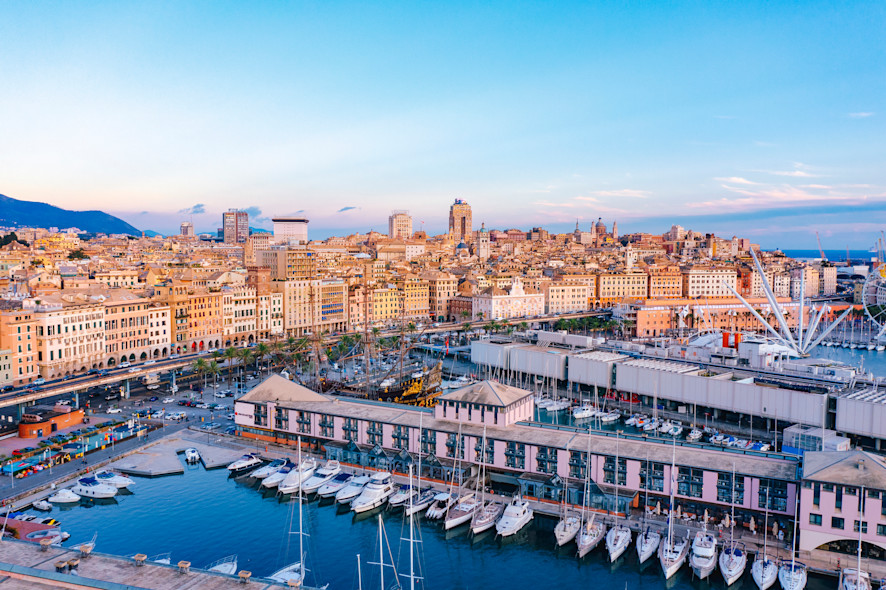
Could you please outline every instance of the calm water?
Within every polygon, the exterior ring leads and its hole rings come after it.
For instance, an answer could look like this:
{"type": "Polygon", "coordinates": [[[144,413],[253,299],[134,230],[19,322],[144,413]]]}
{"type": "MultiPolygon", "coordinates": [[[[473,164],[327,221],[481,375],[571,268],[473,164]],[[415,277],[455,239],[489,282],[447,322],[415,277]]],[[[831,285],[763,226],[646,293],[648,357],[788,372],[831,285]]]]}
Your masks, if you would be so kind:
{"type": "MultiPolygon", "coordinates": [[[[229,477],[226,470],[207,471],[191,466],[184,475],[153,479],[138,478],[132,492],[106,504],[55,509],[52,514],[72,536],[71,543],[91,538],[98,530],[97,551],[122,555],[172,553],[173,563],[184,558],[200,568],[229,554],[239,554],[239,568],[250,570],[257,576],[266,575],[285,564],[298,560],[298,537],[287,532],[298,529],[296,503],[283,503],[229,477]]],[[[606,562],[602,545],[580,562],[574,557],[575,544],[558,551],[554,547],[552,518],[538,518],[512,540],[501,542],[491,530],[472,540],[464,527],[445,533],[439,524],[419,519],[422,542],[418,547],[425,589],[473,588],[549,588],[552,581],[570,588],[720,588],[724,585],[717,575],[713,581],[697,582],[687,568],[666,583],[656,560],[649,560],[641,571],[633,548],[614,566],[606,562]]],[[[311,536],[307,539],[309,583],[329,583],[332,590],[356,588],[356,554],[362,554],[364,588],[379,588],[378,567],[364,563],[378,560],[377,510],[361,518],[315,501],[305,505],[305,527],[311,536]]],[[[408,571],[408,544],[399,539],[408,535],[401,513],[382,512],[394,562],[401,564],[400,573],[408,571]]],[[[749,574],[733,587],[748,590],[756,587],[749,574]]],[[[809,589],[816,590],[832,587],[827,580],[810,580],[809,589]]],[[[387,567],[386,580],[393,574],[387,567]]]]}

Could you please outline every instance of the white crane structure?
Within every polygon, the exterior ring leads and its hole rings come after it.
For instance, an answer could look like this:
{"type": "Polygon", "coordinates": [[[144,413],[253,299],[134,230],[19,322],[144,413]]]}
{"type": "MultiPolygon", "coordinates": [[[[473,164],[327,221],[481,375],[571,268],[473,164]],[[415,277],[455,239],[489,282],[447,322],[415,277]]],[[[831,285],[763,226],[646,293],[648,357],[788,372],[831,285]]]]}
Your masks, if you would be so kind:
{"type": "Polygon", "coordinates": [[[764,293],[779,327],[778,331],[755,310],[730,284],[724,283],[734,295],[758,321],[762,324],[773,338],[780,344],[790,349],[798,356],[805,356],[832,332],[842,320],[848,316],[852,309],[851,305],[826,329],[816,337],[815,333],[823,316],[830,308],[825,304],[817,308],[810,306],[814,314],[809,326],[804,331],[805,307],[805,273],[801,276],[800,305],[798,324],[796,336],[786,322],[783,311],[770,285],[763,268],[752,248],[750,252],[757,271],[760,276],[764,293]]]}

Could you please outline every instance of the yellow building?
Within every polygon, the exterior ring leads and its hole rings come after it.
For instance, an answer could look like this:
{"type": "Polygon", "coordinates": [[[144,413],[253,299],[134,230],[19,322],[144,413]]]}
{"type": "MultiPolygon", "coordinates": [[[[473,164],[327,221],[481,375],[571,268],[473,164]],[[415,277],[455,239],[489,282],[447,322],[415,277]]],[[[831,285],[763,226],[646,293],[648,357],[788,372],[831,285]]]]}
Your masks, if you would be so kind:
{"type": "Polygon", "coordinates": [[[118,290],[103,295],[105,335],[105,366],[113,366],[123,362],[139,362],[150,359],[162,358],[169,354],[170,338],[169,324],[170,308],[164,305],[159,305],[149,299],[143,298],[126,291],[118,290]]]}
{"type": "Polygon", "coordinates": [[[632,270],[607,271],[599,273],[597,284],[597,305],[601,307],[608,307],[626,300],[646,299],[648,294],[648,277],[645,272],[636,269],[632,270]]]}
{"type": "Polygon", "coordinates": [[[39,376],[37,361],[37,322],[32,311],[19,309],[0,312],[0,349],[10,350],[10,362],[14,385],[27,384],[39,376]]]}
{"type": "Polygon", "coordinates": [[[580,282],[566,281],[545,282],[543,289],[545,300],[545,312],[549,314],[554,314],[584,311],[589,309],[589,289],[588,285],[580,282]]]}
{"type": "Polygon", "coordinates": [[[457,289],[457,280],[455,276],[448,272],[436,271],[426,271],[419,276],[428,283],[429,302],[428,303],[430,317],[437,321],[445,321],[449,316],[449,302],[456,295],[457,289]]]}
{"type": "Polygon", "coordinates": [[[682,269],[683,279],[683,298],[728,298],[735,297],[731,289],[737,290],[737,272],[735,268],[720,268],[701,266],[695,266],[682,269]]]}

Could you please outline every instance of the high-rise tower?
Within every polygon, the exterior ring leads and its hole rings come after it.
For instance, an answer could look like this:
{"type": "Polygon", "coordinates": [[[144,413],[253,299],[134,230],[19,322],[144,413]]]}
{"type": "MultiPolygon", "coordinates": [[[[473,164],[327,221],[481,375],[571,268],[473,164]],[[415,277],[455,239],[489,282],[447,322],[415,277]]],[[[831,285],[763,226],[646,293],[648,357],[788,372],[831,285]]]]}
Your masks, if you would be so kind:
{"type": "Polygon", "coordinates": [[[472,232],[472,213],[470,205],[465,201],[461,199],[456,199],[450,208],[449,219],[449,232],[450,238],[457,242],[470,240],[472,232]]]}

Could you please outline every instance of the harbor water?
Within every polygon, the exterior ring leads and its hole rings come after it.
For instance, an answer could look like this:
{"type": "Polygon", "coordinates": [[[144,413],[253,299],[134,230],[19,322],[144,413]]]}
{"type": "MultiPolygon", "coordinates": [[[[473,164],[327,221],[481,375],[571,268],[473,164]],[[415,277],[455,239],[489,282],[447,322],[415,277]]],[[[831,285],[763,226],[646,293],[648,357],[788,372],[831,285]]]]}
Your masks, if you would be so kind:
{"type": "MultiPolygon", "coordinates": [[[[298,517],[297,502],[283,501],[229,476],[226,470],[205,471],[202,467],[188,467],[184,474],[159,478],[137,478],[131,492],[113,500],[53,509],[52,514],[71,535],[70,544],[90,539],[98,531],[96,551],[126,556],[141,552],[151,556],[171,551],[172,565],[183,559],[200,568],[227,555],[238,554],[238,568],[252,571],[254,576],[266,575],[298,559],[298,517]]],[[[546,588],[635,588],[676,590],[725,587],[719,573],[703,582],[693,579],[688,566],[667,582],[655,557],[640,567],[633,546],[617,563],[609,564],[602,545],[582,560],[576,559],[574,542],[558,550],[554,547],[553,518],[537,517],[519,535],[503,540],[495,538],[494,529],[471,539],[466,525],[445,533],[438,521],[418,518],[421,543],[416,546],[422,581],[415,587],[433,589],[546,588]]],[[[305,504],[303,512],[308,571],[307,584],[328,584],[331,590],[357,588],[357,553],[362,557],[363,588],[379,588],[379,567],[367,562],[378,562],[378,514],[382,514],[391,554],[385,553],[385,562],[398,564],[397,574],[408,573],[408,534],[401,512],[375,511],[357,517],[335,505],[314,501],[305,504]]],[[[811,577],[808,589],[813,590],[835,587],[835,579],[811,577]]],[[[747,574],[733,588],[749,590],[756,587],[751,579],[749,562],[747,574]]],[[[395,576],[391,567],[385,567],[385,588],[390,588],[395,576]]],[[[408,580],[401,578],[401,584],[408,589],[408,580]]]]}

